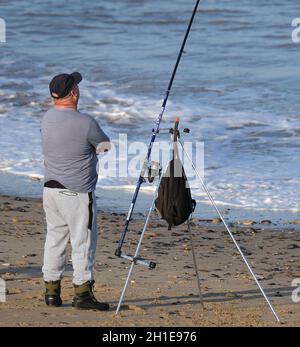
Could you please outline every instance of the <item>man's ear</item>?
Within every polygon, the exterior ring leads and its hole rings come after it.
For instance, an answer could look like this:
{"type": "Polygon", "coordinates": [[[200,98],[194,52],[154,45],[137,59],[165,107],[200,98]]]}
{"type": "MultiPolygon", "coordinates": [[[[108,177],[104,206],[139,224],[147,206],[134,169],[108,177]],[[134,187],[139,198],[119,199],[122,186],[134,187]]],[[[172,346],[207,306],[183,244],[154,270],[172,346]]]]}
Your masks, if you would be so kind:
{"type": "Polygon", "coordinates": [[[79,92],[78,88],[74,88],[72,89],[70,95],[71,93],[72,97],[77,97],[79,93],[79,92]]]}
{"type": "Polygon", "coordinates": [[[77,97],[77,91],[74,89],[72,89],[70,93],[72,97],[77,97]]]}

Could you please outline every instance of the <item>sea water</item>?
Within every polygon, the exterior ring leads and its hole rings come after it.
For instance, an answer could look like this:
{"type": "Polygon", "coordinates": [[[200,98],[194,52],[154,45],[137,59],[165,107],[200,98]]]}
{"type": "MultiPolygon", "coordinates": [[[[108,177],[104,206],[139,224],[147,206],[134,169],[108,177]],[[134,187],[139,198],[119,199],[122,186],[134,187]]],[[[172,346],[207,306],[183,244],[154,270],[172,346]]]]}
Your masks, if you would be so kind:
{"type": "MultiPolygon", "coordinates": [[[[197,13],[175,80],[161,127],[170,127],[177,116],[181,118],[182,126],[192,129],[186,140],[204,142],[205,181],[217,203],[224,208],[238,209],[242,211],[265,211],[269,213],[295,213],[295,219],[300,208],[300,168],[300,44],[292,41],[292,20],[300,15],[300,2],[296,0],[284,1],[251,0],[228,1],[203,0],[197,13]]],[[[0,42],[0,171],[5,177],[5,183],[1,184],[0,193],[29,194],[28,189],[22,184],[15,189],[13,183],[18,175],[38,177],[43,176],[43,160],[41,151],[40,122],[44,113],[51,105],[48,83],[56,73],[80,71],[82,75],[80,109],[96,118],[116,144],[120,133],[127,134],[129,142],[142,141],[148,145],[154,121],[158,113],[194,4],[194,0],[145,0],[81,1],[64,2],[56,0],[40,1],[21,1],[12,0],[0,2],[0,17],[6,21],[6,42],[0,42]]],[[[104,203],[113,209],[128,206],[136,181],[136,177],[120,178],[106,177],[100,173],[98,191],[106,190],[106,200],[117,193],[119,198],[104,203]]],[[[203,190],[194,188],[193,194],[199,203],[208,203],[203,190]]],[[[154,187],[145,185],[145,195],[153,191],[154,187]]]]}

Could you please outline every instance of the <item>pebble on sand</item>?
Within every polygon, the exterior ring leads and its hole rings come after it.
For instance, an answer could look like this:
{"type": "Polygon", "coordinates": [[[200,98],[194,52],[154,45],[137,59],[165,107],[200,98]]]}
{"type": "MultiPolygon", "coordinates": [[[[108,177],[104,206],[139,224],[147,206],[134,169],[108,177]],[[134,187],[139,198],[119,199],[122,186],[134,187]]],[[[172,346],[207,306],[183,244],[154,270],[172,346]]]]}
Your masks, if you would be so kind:
{"type": "Polygon", "coordinates": [[[269,220],[263,220],[259,223],[262,224],[270,224],[273,223],[269,220]]]}
{"type": "Polygon", "coordinates": [[[145,234],[145,238],[147,239],[157,237],[157,233],[153,232],[149,232],[145,234]]]}
{"type": "Polygon", "coordinates": [[[255,222],[251,220],[244,220],[243,223],[245,225],[253,225],[255,222]]]}
{"type": "Polygon", "coordinates": [[[136,305],[129,305],[126,307],[130,310],[137,312],[143,312],[145,311],[144,308],[141,307],[136,305]]]}

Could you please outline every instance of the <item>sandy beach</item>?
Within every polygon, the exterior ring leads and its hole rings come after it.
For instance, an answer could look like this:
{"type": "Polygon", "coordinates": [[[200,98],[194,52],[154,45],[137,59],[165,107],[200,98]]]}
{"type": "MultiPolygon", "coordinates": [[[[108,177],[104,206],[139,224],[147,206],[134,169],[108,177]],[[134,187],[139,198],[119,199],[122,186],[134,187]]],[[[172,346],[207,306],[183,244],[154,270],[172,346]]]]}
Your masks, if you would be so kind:
{"type": "MultiPolygon", "coordinates": [[[[269,2],[257,1],[132,1],[12,1],[1,1],[0,34],[0,327],[193,327],[300,327],[300,184],[299,171],[300,153],[300,104],[299,63],[300,29],[299,0],[269,2]],[[171,179],[164,202],[168,202],[178,217],[193,198],[197,206],[191,218],[194,248],[191,242],[187,223],[168,230],[167,223],[154,211],[141,248],[140,257],[157,264],[153,270],[140,265],[135,267],[119,315],[115,313],[131,263],[115,253],[126,218],[132,218],[122,251],[130,257],[134,254],[155,189],[171,160],[177,156],[171,145],[180,138],[179,153],[191,191],[191,197],[181,185],[171,179]],[[84,311],[71,307],[74,293],[71,246],[69,241],[61,295],[64,304],[60,307],[49,307],[45,304],[42,268],[46,235],[46,223],[42,200],[43,188],[46,182],[48,201],[45,205],[53,229],[65,230],[66,221],[71,228],[74,251],[73,263],[77,265],[77,306],[101,307],[81,283],[91,278],[90,265],[94,265],[95,231],[98,235],[95,270],[95,298],[110,305],[110,311],[84,311]],[[195,251],[205,307],[200,303],[192,249],[195,251]],[[94,227],[96,203],[98,227],[94,227]],[[269,306],[261,286],[270,300],[269,306]]],[[[52,234],[46,250],[49,279],[58,279],[55,254],[64,254],[65,235],[52,234]]],[[[60,306],[57,288],[48,288],[47,299],[60,306]]]]}
{"type": "MultiPolygon", "coordinates": [[[[196,218],[193,222],[193,232],[205,307],[204,312],[199,303],[188,234],[186,224],[168,231],[164,222],[154,215],[144,241],[141,255],[147,259],[158,262],[155,270],[149,270],[139,266],[135,268],[122,310],[117,317],[114,312],[129,267],[129,263],[113,255],[125,218],[122,214],[98,213],[98,226],[99,234],[95,275],[96,284],[95,291],[97,299],[108,301],[111,305],[110,312],[78,311],[71,307],[73,291],[72,284],[72,263],[68,262],[62,286],[63,307],[57,308],[49,308],[44,304],[43,295],[44,288],[41,273],[41,269],[46,228],[41,199],[0,196],[0,243],[0,273],[6,284],[6,302],[0,302],[0,326],[196,326],[300,326],[300,303],[292,302],[292,280],[300,276],[299,258],[300,234],[292,229],[266,230],[249,226],[233,229],[236,238],[243,249],[260,281],[282,320],[281,324],[276,323],[272,314],[241,259],[228,235],[220,224],[201,226],[196,218]]],[[[132,222],[124,250],[129,254],[133,252],[143,222],[142,215],[137,215],[132,222]]]]}

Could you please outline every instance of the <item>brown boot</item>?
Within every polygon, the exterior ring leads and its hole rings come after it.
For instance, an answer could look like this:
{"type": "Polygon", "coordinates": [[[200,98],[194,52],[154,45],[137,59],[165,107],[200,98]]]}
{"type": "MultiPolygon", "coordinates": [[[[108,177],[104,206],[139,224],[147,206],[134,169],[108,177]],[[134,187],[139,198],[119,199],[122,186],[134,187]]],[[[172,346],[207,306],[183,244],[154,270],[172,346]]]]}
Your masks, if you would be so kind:
{"type": "Polygon", "coordinates": [[[51,281],[47,282],[45,280],[45,289],[46,287],[45,296],[45,301],[48,307],[49,306],[53,306],[58,307],[62,305],[62,301],[60,296],[61,292],[61,281],[59,280],[55,281],[51,281]]]}
{"type": "Polygon", "coordinates": [[[80,309],[91,309],[96,310],[105,311],[109,310],[109,304],[107,303],[98,302],[93,293],[93,287],[95,282],[93,281],[87,281],[81,285],[77,285],[73,284],[75,293],[75,295],[73,299],[72,306],[77,308],[80,309]]]}

